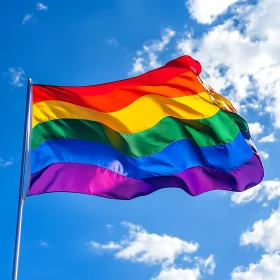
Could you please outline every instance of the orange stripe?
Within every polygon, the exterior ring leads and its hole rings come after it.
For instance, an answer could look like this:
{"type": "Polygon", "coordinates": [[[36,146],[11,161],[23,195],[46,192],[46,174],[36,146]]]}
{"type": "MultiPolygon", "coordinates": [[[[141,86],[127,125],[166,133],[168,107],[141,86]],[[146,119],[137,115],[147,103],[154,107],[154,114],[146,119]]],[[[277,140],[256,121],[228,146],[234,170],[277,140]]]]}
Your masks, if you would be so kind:
{"type": "Polygon", "coordinates": [[[39,123],[57,119],[79,119],[96,121],[104,124],[116,131],[123,133],[136,133],[150,128],[158,123],[163,118],[167,116],[171,116],[178,119],[186,119],[191,120],[208,118],[219,112],[219,109],[206,91],[196,95],[195,95],[172,98],[168,98],[156,95],[150,95],[141,97],[135,102],[123,109],[115,112],[106,113],[61,101],[57,101],[51,100],[38,103],[32,106],[33,118],[32,123],[32,127],[34,127],[39,123]]]}

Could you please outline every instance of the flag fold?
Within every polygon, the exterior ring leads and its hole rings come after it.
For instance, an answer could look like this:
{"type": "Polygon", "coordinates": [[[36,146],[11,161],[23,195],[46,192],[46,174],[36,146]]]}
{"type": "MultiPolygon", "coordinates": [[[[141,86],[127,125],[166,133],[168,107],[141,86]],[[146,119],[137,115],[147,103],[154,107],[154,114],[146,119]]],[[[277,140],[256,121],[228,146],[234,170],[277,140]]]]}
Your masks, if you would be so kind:
{"type": "Polygon", "coordinates": [[[180,188],[194,196],[212,190],[243,191],[260,183],[264,175],[262,163],[252,141],[247,123],[236,111],[230,101],[203,83],[199,76],[202,70],[199,62],[188,56],[183,56],[169,62],[162,67],[133,78],[93,86],[57,86],[36,84],[32,85],[33,100],[32,105],[31,172],[31,182],[27,196],[55,192],[67,192],[87,194],[117,199],[129,199],[149,194],[160,189],[170,187],[180,188]]]}

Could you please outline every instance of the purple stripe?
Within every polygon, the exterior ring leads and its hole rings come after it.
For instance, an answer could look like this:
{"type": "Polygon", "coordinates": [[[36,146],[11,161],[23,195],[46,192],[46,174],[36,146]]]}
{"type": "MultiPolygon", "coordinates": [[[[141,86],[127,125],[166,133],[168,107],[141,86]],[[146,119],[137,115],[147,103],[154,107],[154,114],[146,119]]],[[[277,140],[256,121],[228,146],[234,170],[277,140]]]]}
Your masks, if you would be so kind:
{"type": "Polygon", "coordinates": [[[46,193],[57,192],[69,192],[100,196],[115,199],[131,199],[140,196],[146,195],[163,188],[172,187],[181,188],[191,195],[195,196],[211,190],[225,190],[239,192],[247,189],[260,183],[263,177],[264,173],[262,165],[258,157],[255,154],[250,160],[239,168],[231,172],[219,172],[203,167],[194,167],[172,176],[154,177],[142,180],[132,179],[109,170],[98,166],[84,164],[70,163],[55,163],[33,174],[31,178],[31,186],[28,193],[28,196],[46,193]]]}

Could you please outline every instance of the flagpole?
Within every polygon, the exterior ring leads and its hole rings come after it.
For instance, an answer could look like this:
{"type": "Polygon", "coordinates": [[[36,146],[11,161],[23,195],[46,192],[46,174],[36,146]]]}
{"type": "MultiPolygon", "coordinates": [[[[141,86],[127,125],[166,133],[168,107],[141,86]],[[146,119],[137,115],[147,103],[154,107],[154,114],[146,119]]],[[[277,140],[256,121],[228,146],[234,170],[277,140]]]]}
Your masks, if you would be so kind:
{"type": "MultiPolygon", "coordinates": [[[[19,259],[20,245],[21,233],[22,223],[22,219],[24,200],[25,171],[27,144],[30,144],[26,142],[29,141],[29,127],[28,123],[30,122],[29,118],[31,118],[30,111],[31,104],[30,100],[31,94],[31,80],[32,79],[28,78],[27,86],[25,114],[24,129],[23,141],[22,150],[21,165],[20,182],[18,200],[17,225],[16,223],[16,233],[14,249],[14,254],[13,269],[12,280],[18,280],[18,267],[19,259]]],[[[28,164],[29,166],[29,161],[28,164]]]]}

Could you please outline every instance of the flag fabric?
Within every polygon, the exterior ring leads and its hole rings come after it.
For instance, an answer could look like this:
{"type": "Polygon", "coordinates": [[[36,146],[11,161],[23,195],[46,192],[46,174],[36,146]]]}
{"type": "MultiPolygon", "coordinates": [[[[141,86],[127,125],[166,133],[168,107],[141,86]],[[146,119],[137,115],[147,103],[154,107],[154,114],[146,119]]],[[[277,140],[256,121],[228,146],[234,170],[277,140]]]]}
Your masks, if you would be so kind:
{"type": "Polygon", "coordinates": [[[199,76],[202,70],[199,62],[188,56],[183,56],[169,62],[162,67],[133,78],[93,86],[57,86],[36,84],[32,85],[33,98],[32,107],[31,167],[31,181],[27,196],[55,192],[67,192],[87,194],[117,199],[129,199],[149,194],[160,189],[170,187],[180,188],[194,196],[212,190],[243,191],[260,183],[264,175],[263,166],[252,141],[247,123],[236,111],[230,101],[203,83],[199,76]]]}

